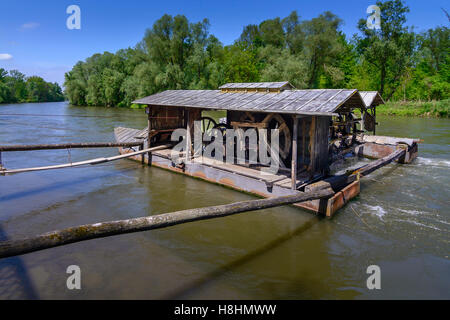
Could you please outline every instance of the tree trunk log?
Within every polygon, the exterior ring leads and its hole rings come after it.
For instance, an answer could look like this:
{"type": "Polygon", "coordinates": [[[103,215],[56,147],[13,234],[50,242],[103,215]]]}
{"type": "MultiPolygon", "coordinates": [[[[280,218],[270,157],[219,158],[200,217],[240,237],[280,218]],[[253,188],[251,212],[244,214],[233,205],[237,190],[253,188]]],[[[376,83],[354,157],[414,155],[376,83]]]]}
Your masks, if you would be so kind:
{"type": "Polygon", "coordinates": [[[26,151],[36,150],[59,149],[66,149],[73,148],[71,149],[80,148],[92,148],[115,147],[127,147],[138,146],[142,144],[142,140],[137,142],[116,142],[108,143],[110,142],[92,143],[76,143],[54,144],[48,144],[26,145],[6,145],[0,146],[0,151],[26,151]]]}
{"type": "Polygon", "coordinates": [[[0,258],[4,258],[68,244],[86,240],[128,233],[157,229],[194,221],[222,217],[243,212],[263,209],[311,200],[331,197],[335,193],[329,188],[294,195],[272,198],[244,201],[228,204],[180,211],[152,216],[83,225],[50,232],[36,236],[18,240],[12,240],[0,242],[0,258]]]}
{"type": "Polygon", "coordinates": [[[168,148],[172,146],[171,144],[168,144],[159,146],[138,151],[110,157],[106,157],[87,160],[83,161],[64,164],[48,166],[40,167],[26,168],[6,170],[0,170],[0,174],[4,175],[7,174],[13,174],[25,172],[38,171],[54,169],[60,169],[64,168],[75,167],[85,165],[93,165],[113,161],[134,156],[159,150],[168,148]]]}

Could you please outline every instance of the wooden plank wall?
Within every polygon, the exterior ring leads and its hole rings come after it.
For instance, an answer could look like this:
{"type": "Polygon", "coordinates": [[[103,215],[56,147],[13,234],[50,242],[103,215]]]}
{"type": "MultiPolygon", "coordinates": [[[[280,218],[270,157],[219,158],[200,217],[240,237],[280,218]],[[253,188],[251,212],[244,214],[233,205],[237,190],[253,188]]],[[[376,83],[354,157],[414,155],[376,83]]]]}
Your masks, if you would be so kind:
{"type": "Polygon", "coordinates": [[[152,130],[156,130],[173,129],[186,127],[184,125],[184,108],[178,107],[153,106],[150,106],[150,111],[151,113],[149,118],[151,125],[152,130]]]}
{"type": "Polygon", "coordinates": [[[313,116],[310,129],[310,145],[311,159],[309,169],[310,173],[327,173],[329,168],[328,160],[329,158],[329,135],[330,117],[322,116],[313,116]]]}

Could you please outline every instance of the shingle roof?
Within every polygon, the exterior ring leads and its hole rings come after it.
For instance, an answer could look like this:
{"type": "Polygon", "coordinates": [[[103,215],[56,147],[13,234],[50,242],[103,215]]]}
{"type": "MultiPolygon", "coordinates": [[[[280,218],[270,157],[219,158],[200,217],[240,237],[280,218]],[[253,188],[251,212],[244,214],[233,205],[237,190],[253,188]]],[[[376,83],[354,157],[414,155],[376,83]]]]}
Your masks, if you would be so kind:
{"type": "Polygon", "coordinates": [[[312,89],[310,90],[287,90],[277,93],[255,92],[222,92],[219,90],[169,90],[162,92],[134,101],[133,103],[163,106],[173,106],[212,109],[245,111],[262,112],[271,112],[310,115],[333,115],[337,108],[344,104],[354,107],[364,107],[364,102],[356,89],[312,89]]]}
{"type": "Polygon", "coordinates": [[[360,91],[361,96],[364,102],[366,107],[370,107],[379,105],[385,103],[378,91],[360,91]]]}
{"type": "Polygon", "coordinates": [[[220,89],[281,89],[285,87],[292,88],[294,87],[287,81],[283,81],[285,82],[268,82],[246,83],[228,83],[223,85],[218,88],[220,89]]]}

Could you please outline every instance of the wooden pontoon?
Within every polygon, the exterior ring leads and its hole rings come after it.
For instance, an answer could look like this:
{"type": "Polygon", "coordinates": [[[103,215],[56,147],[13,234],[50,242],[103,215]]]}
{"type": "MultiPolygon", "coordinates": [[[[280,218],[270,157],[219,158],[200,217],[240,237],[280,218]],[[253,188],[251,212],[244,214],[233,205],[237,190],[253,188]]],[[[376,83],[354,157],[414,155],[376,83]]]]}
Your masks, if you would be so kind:
{"type": "MultiPolygon", "coordinates": [[[[115,135],[117,142],[126,142],[141,143],[147,148],[170,142],[171,133],[177,128],[186,128],[189,133],[184,163],[175,163],[171,156],[171,147],[134,157],[134,159],[159,167],[264,197],[294,195],[313,190],[330,178],[330,165],[348,153],[378,159],[387,159],[380,162],[384,165],[394,160],[403,163],[409,163],[416,157],[418,140],[364,135],[366,131],[375,132],[375,108],[382,100],[378,93],[366,92],[361,93],[355,89],[332,89],[296,90],[287,82],[273,82],[269,83],[233,83],[224,85],[217,90],[169,90],[134,101],[134,103],[147,105],[148,127],[141,130],[129,128],[115,128],[115,135]],[[243,129],[253,128],[280,129],[280,170],[275,175],[261,172],[262,165],[217,162],[202,155],[195,154],[193,147],[194,121],[201,121],[204,129],[216,128],[224,131],[228,128],[243,129]],[[226,111],[226,121],[217,124],[213,119],[201,116],[204,110],[219,110],[226,111]],[[357,108],[362,119],[354,115],[357,108]],[[394,154],[398,149],[405,150],[400,154],[394,154]],[[388,158],[391,153],[395,155],[394,159],[388,158]]],[[[327,200],[315,200],[294,204],[305,209],[330,216],[360,192],[359,175],[352,179],[345,179],[345,183],[334,186],[335,195],[327,200]]],[[[134,152],[129,148],[119,148],[121,153],[134,152]]]]}

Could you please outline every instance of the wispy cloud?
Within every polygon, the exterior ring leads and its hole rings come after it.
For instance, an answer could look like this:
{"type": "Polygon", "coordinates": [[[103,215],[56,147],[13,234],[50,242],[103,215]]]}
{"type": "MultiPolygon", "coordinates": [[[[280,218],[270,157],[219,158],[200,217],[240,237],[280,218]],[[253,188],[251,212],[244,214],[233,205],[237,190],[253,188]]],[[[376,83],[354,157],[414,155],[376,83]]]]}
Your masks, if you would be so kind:
{"type": "Polygon", "coordinates": [[[24,31],[25,30],[29,30],[34,29],[40,26],[40,24],[36,22],[30,22],[26,23],[22,25],[21,24],[20,30],[24,31]]]}
{"type": "Polygon", "coordinates": [[[5,53],[0,53],[0,60],[9,60],[13,58],[13,56],[9,54],[5,53]]]}

